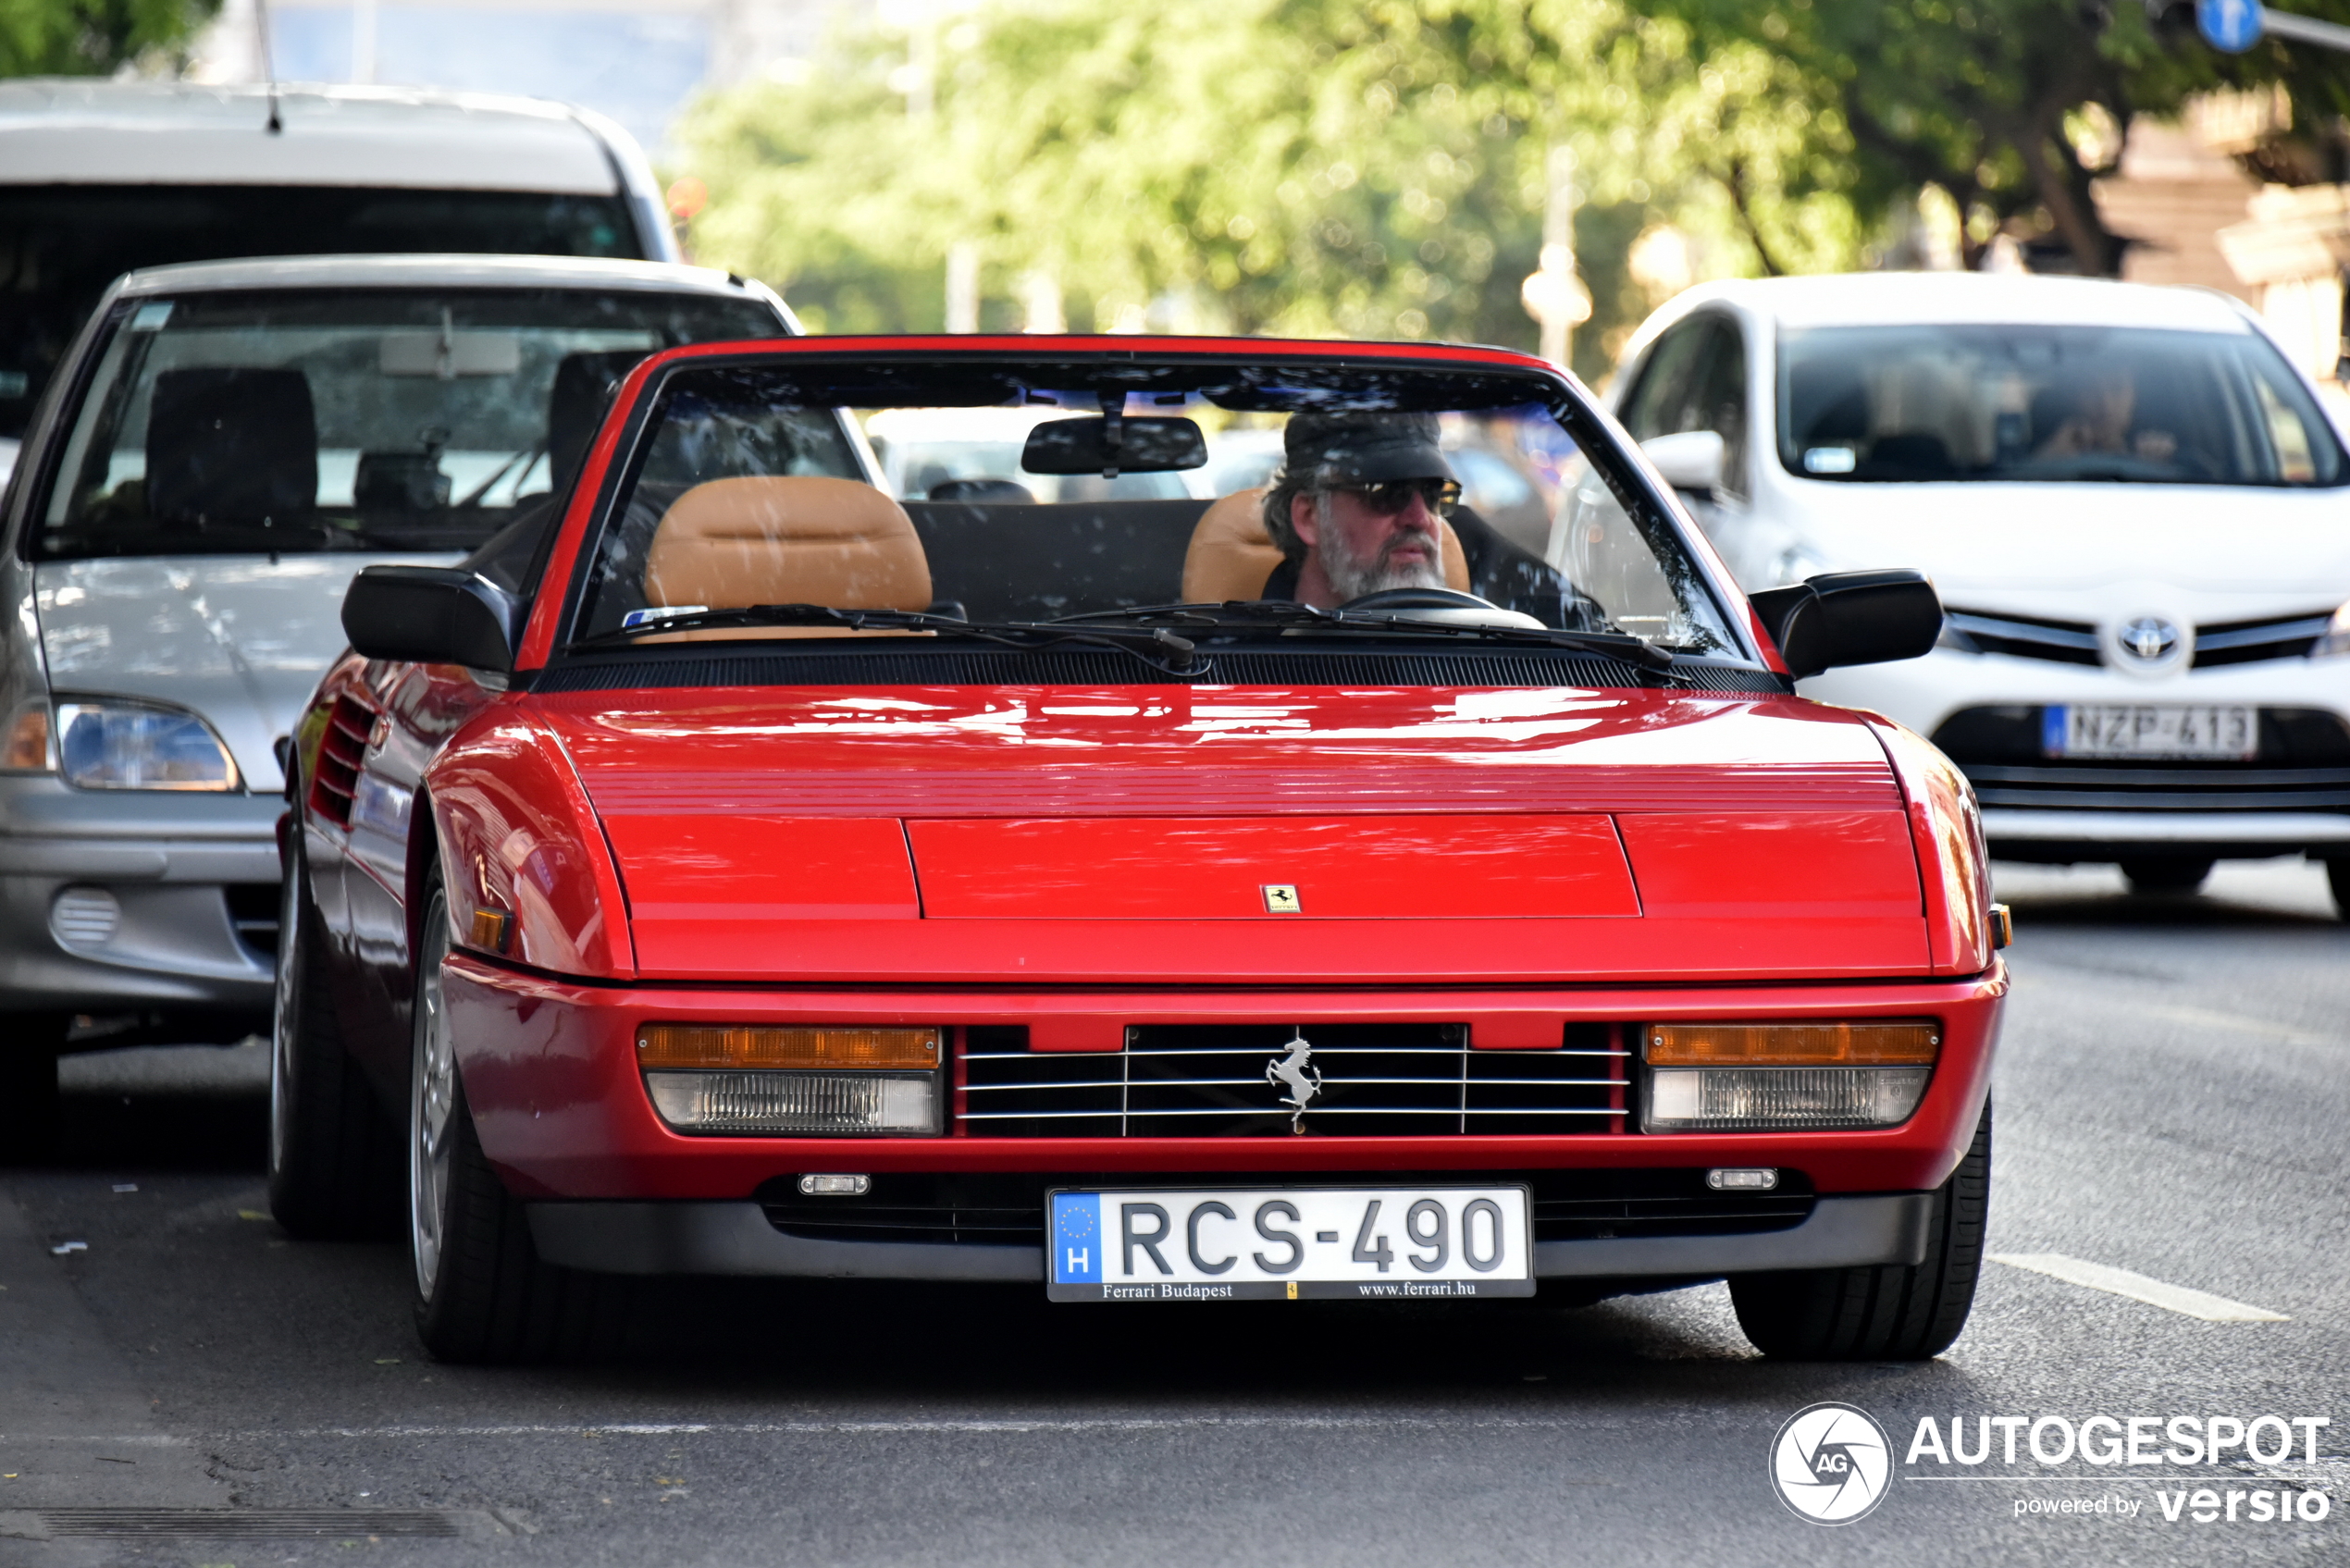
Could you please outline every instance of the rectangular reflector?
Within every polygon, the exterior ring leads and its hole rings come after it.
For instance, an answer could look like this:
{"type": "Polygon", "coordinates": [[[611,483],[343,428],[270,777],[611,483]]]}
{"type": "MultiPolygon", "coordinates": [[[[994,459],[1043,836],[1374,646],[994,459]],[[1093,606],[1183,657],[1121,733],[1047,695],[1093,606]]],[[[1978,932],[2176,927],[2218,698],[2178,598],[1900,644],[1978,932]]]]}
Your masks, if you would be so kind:
{"type": "Polygon", "coordinates": [[[1644,1030],[1644,1059],[1652,1066],[1702,1067],[1720,1066],[1811,1067],[1815,1066],[1930,1066],[1937,1059],[1942,1030],[1934,1019],[1774,1023],[1656,1023],[1644,1030]]]}
{"type": "Polygon", "coordinates": [[[909,1028],[850,1026],[733,1026],[652,1022],[637,1028],[637,1044],[640,1068],[808,1069],[836,1068],[929,1070],[940,1065],[942,1031],[935,1027],[909,1028]]]}

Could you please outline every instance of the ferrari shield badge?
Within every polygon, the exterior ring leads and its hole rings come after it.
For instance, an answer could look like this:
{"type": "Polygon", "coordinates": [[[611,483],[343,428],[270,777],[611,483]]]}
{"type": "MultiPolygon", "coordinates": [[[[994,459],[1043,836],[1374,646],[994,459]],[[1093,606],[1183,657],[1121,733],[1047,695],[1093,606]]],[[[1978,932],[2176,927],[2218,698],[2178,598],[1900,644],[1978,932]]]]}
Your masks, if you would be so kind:
{"type": "Polygon", "coordinates": [[[1267,912],[1273,914],[1302,913],[1302,907],[1297,888],[1291,884],[1265,884],[1260,888],[1267,912]]]}

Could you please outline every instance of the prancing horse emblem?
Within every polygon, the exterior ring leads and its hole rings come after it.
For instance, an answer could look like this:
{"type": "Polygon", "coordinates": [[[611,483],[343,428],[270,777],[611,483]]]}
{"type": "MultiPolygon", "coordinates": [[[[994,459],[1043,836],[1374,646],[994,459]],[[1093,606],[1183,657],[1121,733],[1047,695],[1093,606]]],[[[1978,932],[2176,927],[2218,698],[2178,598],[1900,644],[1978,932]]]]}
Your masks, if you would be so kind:
{"type": "Polygon", "coordinates": [[[1292,1133],[1303,1133],[1302,1118],[1310,1103],[1320,1094],[1323,1085],[1322,1076],[1311,1064],[1312,1046],[1297,1029],[1285,1056],[1268,1062],[1265,1072],[1266,1081],[1276,1085],[1286,1084],[1292,1093],[1281,1097],[1281,1103],[1293,1107],[1292,1133]]]}

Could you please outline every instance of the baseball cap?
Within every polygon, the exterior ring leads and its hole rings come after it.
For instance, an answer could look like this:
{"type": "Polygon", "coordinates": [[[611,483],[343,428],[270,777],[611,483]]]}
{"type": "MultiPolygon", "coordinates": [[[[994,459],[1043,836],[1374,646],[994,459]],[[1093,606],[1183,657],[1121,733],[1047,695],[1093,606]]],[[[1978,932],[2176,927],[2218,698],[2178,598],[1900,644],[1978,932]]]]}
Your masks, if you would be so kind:
{"type": "Polygon", "coordinates": [[[1438,420],[1433,414],[1379,411],[1320,412],[1308,410],[1293,414],[1284,431],[1285,469],[1289,475],[1317,487],[1367,485],[1417,478],[1456,478],[1440,450],[1438,420]]]}

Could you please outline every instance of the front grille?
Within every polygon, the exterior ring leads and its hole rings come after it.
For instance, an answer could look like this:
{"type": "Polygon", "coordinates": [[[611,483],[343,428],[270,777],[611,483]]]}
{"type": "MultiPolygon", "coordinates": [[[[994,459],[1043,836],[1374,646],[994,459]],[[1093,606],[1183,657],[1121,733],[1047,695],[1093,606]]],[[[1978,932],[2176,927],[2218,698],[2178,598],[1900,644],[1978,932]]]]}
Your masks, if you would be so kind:
{"type": "Polygon", "coordinates": [[[983,1137],[1233,1137],[1286,1135],[1292,1131],[1351,1136],[1623,1131],[1627,1087],[1622,1030],[1610,1024],[1569,1024],[1559,1049],[1472,1050],[1466,1026],[1456,1024],[1282,1024],[1130,1027],[1123,1050],[1105,1053],[1038,1053],[1026,1050],[1023,1029],[971,1029],[958,1062],[956,1132],[983,1137]],[[1288,1073],[1318,1084],[1300,1119],[1288,1103],[1297,1092],[1288,1073]]]}
{"type": "Polygon", "coordinates": [[[2329,610],[2291,616],[2199,625],[2196,630],[2193,667],[2197,668],[2307,656],[2317,639],[2325,634],[2332,613],[2329,610]]]}
{"type": "Polygon", "coordinates": [[[1946,626],[1977,651],[2095,666],[2101,662],[2100,644],[2094,623],[1966,611],[1951,607],[1945,610],[1946,626]]]}
{"type": "Polygon", "coordinates": [[[1936,729],[1933,739],[1968,775],[1984,808],[2203,812],[2330,811],[2350,810],[2350,732],[2333,713],[2313,709],[2260,709],[2257,752],[2249,761],[2163,760],[2134,763],[2109,759],[2052,758],[2044,755],[2041,707],[2008,705],[1961,710],[1936,729]]]}
{"type": "Polygon", "coordinates": [[[366,708],[352,697],[338,697],[331,709],[315,759],[310,795],[311,809],[339,826],[348,826],[359,771],[366,749],[373,719],[366,708]]]}
{"type": "Polygon", "coordinates": [[[1527,1184],[1536,1241],[1751,1234],[1790,1228],[1810,1217],[1817,1198],[1801,1172],[1782,1170],[1778,1190],[1767,1192],[1716,1192],[1706,1188],[1701,1168],[1669,1169],[1409,1172],[1223,1172],[1196,1176],[1164,1173],[875,1174],[869,1192],[859,1197],[807,1198],[797,1193],[795,1177],[772,1181],[757,1194],[768,1220],[778,1231],[807,1240],[1042,1246],[1045,1193],[1056,1189],[1381,1187],[1527,1184]]]}

